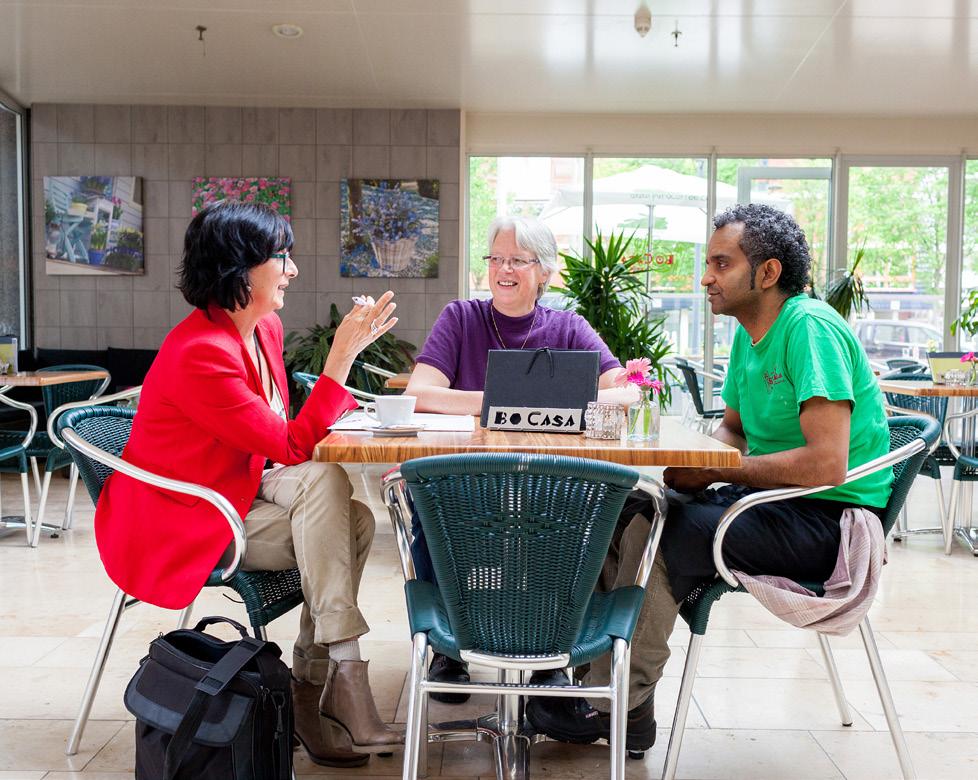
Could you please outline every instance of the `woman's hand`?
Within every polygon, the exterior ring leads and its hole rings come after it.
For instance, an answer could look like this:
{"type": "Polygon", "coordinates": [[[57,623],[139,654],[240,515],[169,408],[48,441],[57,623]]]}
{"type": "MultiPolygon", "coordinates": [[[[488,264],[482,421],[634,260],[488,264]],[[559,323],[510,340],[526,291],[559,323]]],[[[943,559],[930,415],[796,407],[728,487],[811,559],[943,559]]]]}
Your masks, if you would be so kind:
{"type": "Polygon", "coordinates": [[[360,352],[397,324],[398,319],[391,316],[397,306],[392,300],[394,295],[393,291],[386,291],[376,303],[370,296],[357,299],[353,309],[344,317],[337,329],[322,373],[340,384],[344,384],[353,362],[360,352]]]}

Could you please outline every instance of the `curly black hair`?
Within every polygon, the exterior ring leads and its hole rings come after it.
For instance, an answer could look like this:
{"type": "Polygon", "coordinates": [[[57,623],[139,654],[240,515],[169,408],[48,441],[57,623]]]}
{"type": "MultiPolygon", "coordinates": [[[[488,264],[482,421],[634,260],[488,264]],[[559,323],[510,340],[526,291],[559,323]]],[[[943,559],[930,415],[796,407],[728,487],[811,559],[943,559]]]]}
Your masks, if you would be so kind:
{"type": "Polygon", "coordinates": [[[246,307],[251,300],[248,284],[248,270],[265,262],[274,254],[291,250],[294,239],[289,221],[267,205],[232,201],[225,201],[205,207],[192,219],[186,231],[183,256],[177,287],[190,305],[205,310],[212,302],[229,311],[246,307]]]}
{"type": "Polygon", "coordinates": [[[714,218],[714,227],[719,229],[729,224],[741,223],[744,227],[739,246],[749,260],[751,267],[751,289],[755,287],[754,278],[757,267],[767,259],[776,258],[781,262],[782,270],[778,282],[779,289],[790,297],[802,292],[810,281],[811,257],[805,234],[792,217],[784,212],[764,204],[736,204],[714,218]]]}

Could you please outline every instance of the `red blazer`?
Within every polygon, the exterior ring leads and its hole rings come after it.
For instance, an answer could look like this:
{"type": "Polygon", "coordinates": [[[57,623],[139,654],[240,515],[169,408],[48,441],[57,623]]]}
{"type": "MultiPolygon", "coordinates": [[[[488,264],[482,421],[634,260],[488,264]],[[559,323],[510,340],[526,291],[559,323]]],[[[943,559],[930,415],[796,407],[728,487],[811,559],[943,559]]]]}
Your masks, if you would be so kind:
{"type": "MultiPolygon", "coordinates": [[[[297,464],[310,460],[314,447],[340,415],[357,404],[342,387],[326,377],[319,380],[296,419],[286,422],[272,411],[242,339],[225,311],[213,305],[207,312],[195,310],[169,333],[146,377],[128,445],[122,457],[133,464],[163,476],[204,485],[224,494],[243,519],[257,494],[266,458],[281,464],[297,464]]],[[[108,575],[124,592],[143,601],[174,610],[185,607],[195,598],[233,537],[225,520],[212,505],[200,499],[153,487],[116,472],[105,483],[95,513],[96,542],[108,575]]],[[[272,314],[259,321],[256,331],[286,409],[289,403],[283,351],[283,327],[277,315],[272,314]]]]}

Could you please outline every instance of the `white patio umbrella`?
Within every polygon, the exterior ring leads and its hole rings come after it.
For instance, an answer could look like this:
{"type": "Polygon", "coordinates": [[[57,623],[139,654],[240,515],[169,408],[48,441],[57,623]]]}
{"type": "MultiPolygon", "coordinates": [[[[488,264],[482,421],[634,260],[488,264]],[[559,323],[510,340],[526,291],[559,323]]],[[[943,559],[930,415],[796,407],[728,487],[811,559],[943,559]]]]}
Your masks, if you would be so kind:
{"type": "MultiPolygon", "coordinates": [[[[704,243],[706,239],[707,180],[649,164],[634,170],[595,180],[593,188],[592,209],[593,221],[604,235],[617,230],[635,230],[637,234],[649,233],[654,239],[695,243],[704,243]]],[[[583,220],[584,191],[573,189],[562,189],[557,191],[543,210],[540,217],[556,235],[579,235],[583,220]]],[[[717,182],[717,206],[722,209],[736,202],[737,191],[735,186],[717,182]]]]}

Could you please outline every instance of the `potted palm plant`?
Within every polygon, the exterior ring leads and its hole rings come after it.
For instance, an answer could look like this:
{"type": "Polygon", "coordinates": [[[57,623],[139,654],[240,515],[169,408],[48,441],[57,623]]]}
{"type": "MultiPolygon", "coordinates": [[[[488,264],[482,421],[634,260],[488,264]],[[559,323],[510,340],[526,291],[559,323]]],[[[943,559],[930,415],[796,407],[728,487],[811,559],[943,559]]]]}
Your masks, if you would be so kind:
{"type": "Polygon", "coordinates": [[[855,254],[852,266],[848,271],[841,271],[839,277],[829,282],[826,286],[824,300],[846,320],[851,321],[852,316],[872,308],[865,290],[861,273],[857,270],[865,255],[865,247],[860,247],[855,254]]]}
{"type": "Polygon", "coordinates": [[[564,287],[558,289],[573,300],[575,311],[588,321],[612,352],[623,364],[630,359],[644,357],[651,362],[651,371],[664,386],[658,396],[660,405],[667,406],[670,400],[669,378],[674,376],[663,360],[673,349],[663,330],[664,317],[649,317],[645,314],[648,295],[639,274],[645,271],[642,255],[631,255],[632,237],[626,239],[624,233],[612,233],[605,241],[599,230],[593,242],[585,239],[591,256],[561,253],[566,267],[561,274],[564,287]]]}

